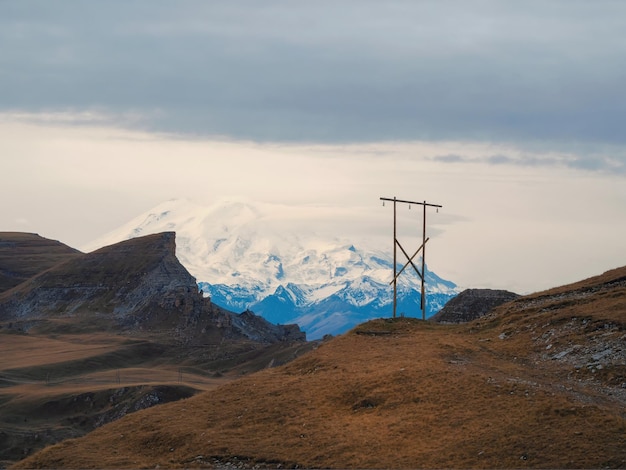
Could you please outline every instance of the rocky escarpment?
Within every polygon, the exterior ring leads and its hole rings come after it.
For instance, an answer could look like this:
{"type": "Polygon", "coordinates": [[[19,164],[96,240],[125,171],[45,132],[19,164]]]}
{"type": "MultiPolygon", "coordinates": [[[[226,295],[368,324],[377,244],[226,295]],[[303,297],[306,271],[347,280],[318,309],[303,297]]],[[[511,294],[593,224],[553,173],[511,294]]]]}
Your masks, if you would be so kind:
{"type": "Polygon", "coordinates": [[[603,387],[613,398],[626,404],[626,318],[624,312],[626,293],[626,267],[609,271],[564,288],[557,288],[522,297],[491,312],[481,320],[487,323],[499,317],[513,320],[522,315],[524,322],[518,322],[514,328],[505,327],[499,339],[506,342],[515,341],[516,337],[528,335],[534,348],[534,363],[545,361],[562,364],[570,368],[570,378],[593,388],[603,387]],[[559,318],[546,319],[551,312],[568,312],[559,318]]]}
{"type": "Polygon", "coordinates": [[[509,291],[503,290],[479,289],[467,289],[451,300],[436,314],[429,319],[438,323],[463,323],[471,321],[481,317],[494,308],[502,304],[517,299],[519,295],[509,291]]]}
{"type": "Polygon", "coordinates": [[[9,322],[26,330],[42,322],[71,317],[74,328],[111,328],[131,332],[157,332],[166,333],[184,343],[207,343],[222,338],[247,338],[255,341],[270,342],[285,340],[304,340],[304,335],[298,328],[273,325],[250,313],[239,315],[217,307],[199,291],[195,280],[176,258],[175,232],[163,233],[132,239],[72,258],[43,272],[0,295],[0,322],[9,322]]]}

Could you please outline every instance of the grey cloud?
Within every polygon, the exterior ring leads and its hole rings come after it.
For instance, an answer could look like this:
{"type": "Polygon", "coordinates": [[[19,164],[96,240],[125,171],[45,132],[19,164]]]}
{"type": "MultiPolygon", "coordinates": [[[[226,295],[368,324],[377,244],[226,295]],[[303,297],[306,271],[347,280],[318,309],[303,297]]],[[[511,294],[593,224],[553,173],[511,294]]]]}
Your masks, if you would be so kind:
{"type": "Polygon", "coordinates": [[[514,160],[504,155],[496,155],[485,158],[487,162],[493,164],[509,164],[513,162],[514,162],[514,160]]]}
{"type": "Polygon", "coordinates": [[[432,160],[440,162],[449,163],[456,163],[472,161],[469,158],[454,154],[447,154],[449,155],[445,155],[437,156],[433,157],[432,160]]]}
{"type": "Polygon", "coordinates": [[[95,108],[114,113],[146,113],[142,127],[163,131],[262,140],[330,142],[431,139],[463,139],[505,141],[574,141],[625,144],[626,95],[622,91],[626,73],[626,4],[610,1],[535,1],[523,2],[473,1],[427,2],[322,1],[318,2],[138,1],[81,2],[24,0],[19,2],[0,2],[0,85],[5,91],[1,109],[47,110],[95,108]]]}
{"type": "Polygon", "coordinates": [[[471,157],[453,154],[436,156],[429,159],[444,163],[462,163],[469,164],[486,163],[492,165],[506,165],[532,167],[562,167],[615,174],[626,175],[626,156],[623,150],[614,149],[613,152],[606,154],[588,154],[582,153],[575,155],[571,154],[567,155],[557,155],[553,156],[544,154],[540,155],[533,155],[511,156],[500,154],[478,157],[471,157]]]}
{"type": "Polygon", "coordinates": [[[592,171],[604,171],[616,174],[626,175],[626,156],[622,155],[620,156],[616,155],[610,156],[605,156],[607,155],[589,157],[581,156],[572,160],[569,164],[570,167],[580,169],[592,171]]]}

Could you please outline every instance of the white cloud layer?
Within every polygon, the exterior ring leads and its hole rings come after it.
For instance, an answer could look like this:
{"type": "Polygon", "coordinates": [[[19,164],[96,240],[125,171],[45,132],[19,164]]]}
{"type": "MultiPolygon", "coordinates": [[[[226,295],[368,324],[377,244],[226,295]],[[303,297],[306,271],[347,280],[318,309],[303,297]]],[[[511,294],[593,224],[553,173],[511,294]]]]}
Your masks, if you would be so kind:
{"type": "MultiPolygon", "coordinates": [[[[441,211],[428,211],[429,233],[428,260],[432,270],[464,287],[507,288],[521,293],[538,290],[573,281],[625,264],[626,248],[622,238],[626,232],[626,187],[623,174],[583,170],[567,163],[578,156],[574,153],[562,157],[501,144],[426,141],[356,144],[295,144],[195,139],[136,131],[100,124],[107,119],[91,115],[86,121],[80,116],[35,116],[4,114],[0,116],[0,230],[33,231],[79,248],[167,199],[185,197],[204,204],[227,197],[242,198],[285,205],[285,229],[323,232],[392,250],[392,214],[390,206],[382,207],[379,197],[395,197],[444,205],[441,211]],[[550,165],[522,164],[525,158],[550,161],[550,165]],[[496,165],[489,156],[502,156],[496,165]]],[[[410,252],[421,233],[421,209],[399,207],[400,234],[410,252]]]]}

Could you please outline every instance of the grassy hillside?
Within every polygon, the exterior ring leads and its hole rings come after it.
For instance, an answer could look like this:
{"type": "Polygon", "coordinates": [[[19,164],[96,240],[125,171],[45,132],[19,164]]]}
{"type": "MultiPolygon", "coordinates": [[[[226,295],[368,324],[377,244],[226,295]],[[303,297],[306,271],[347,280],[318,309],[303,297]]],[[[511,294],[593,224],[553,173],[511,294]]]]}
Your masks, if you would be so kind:
{"type": "Polygon", "coordinates": [[[19,334],[6,328],[0,330],[0,469],[19,460],[46,446],[70,438],[79,437],[105,424],[142,409],[185,398],[239,378],[257,370],[287,362],[313,347],[311,343],[284,343],[268,344],[240,341],[223,341],[217,344],[200,347],[182,347],[178,344],[161,342],[158,336],[131,337],[127,335],[100,333],[49,334],[32,332],[28,334],[19,334]]]}
{"type": "Polygon", "coordinates": [[[409,319],[371,321],[280,368],[267,369],[181,401],[138,412],[81,437],[52,446],[17,464],[15,468],[170,468],[193,467],[279,468],[283,467],[332,468],[625,468],[626,460],[626,267],[579,283],[525,297],[503,305],[477,321],[462,325],[440,325],[409,319]]]}
{"type": "Polygon", "coordinates": [[[0,232],[0,293],[12,288],[33,276],[62,262],[66,261],[81,253],[57,241],[47,239],[35,234],[16,232],[0,232]]]}

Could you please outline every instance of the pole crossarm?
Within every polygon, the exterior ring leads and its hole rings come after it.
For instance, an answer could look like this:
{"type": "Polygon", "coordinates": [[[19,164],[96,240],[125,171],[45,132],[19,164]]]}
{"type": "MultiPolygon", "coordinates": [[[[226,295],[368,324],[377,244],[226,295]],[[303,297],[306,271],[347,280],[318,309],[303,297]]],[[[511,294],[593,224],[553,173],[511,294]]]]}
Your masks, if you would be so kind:
{"type": "Polygon", "coordinates": [[[397,302],[397,280],[399,276],[410,264],[417,274],[421,282],[420,308],[422,312],[422,317],[425,321],[426,316],[425,287],[425,248],[429,238],[426,238],[426,207],[432,207],[437,208],[437,213],[439,208],[444,207],[441,205],[424,202],[406,200],[394,198],[380,197],[383,202],[383,207],[386,201],[393,202],[393,238],[394,242],[393,249],[393,280],[389,283],[393,285],[393,318],[396,318],[397,302]],[[422,235],[422,244],[414,254],[410,257],[397,239],[397,223],[396,210],[397,203],[409,204],[409,210],[411,204],[423,206],[422,235]],[[397,272],[397,246],[406,257],[409,261],[397,272]],[[413,262],[413,260],[421,250],[422,256],[421,261],[422,267],[421,272],[413,262]]]}
{"type": "Polygon", "coordinates": [[[415,253],[409,259],[408,255],[397,240],[396,241],[408,260],[406,264],[397,273],[394,278],[389,284],[393,284],[409,264],[412,266],[420,278],[420,279],[424,279],[423,275],[414,264],[413,260],[422,249],[425,243],[429,241],[429,238],[426,238],[425,242],[421,245],[415,253]]]}
{"type": "Polygon", "coordinates": [[[391,198],[380,197],[380,200],[385,201],[389,201],[398,203],[402,203],[419,205],[432,207],[441,208],[444,206],[440,205],[423,202],[420,202],[404,200],[399,199],[391,198]]]}

